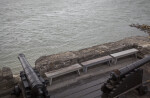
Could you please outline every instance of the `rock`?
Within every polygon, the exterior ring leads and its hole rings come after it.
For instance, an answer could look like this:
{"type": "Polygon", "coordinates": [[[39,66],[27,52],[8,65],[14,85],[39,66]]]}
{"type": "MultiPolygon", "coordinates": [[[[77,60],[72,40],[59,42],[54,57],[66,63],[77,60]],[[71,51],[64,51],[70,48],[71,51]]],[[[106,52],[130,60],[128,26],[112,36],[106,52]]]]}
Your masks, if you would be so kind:
{"type": "Polygon", "coordinates": [[[11,69],[8,67],[3,67],[2,69],[2,73],[3,79],[5,79],[10,80],[8,79],[13,79],[13,75],[11,69]]]}
{"type": "MultiPolygon", "coordinates": [[[[4,90],[9,89],[15,85],[15,84],[12,72],[10,68],[8,67],[3,67],[1,71],[0,72],[2,74],[1,77],[2,77],[0,83],[0,90],[4,90]]],[[[18,83],[18,82],[19,81],[15,82],[18,83]]]]}
{"type": "Polygon", "coordinates": [[[1,81],[0,82],[0,90],[6,88],[8,83],[7,84],[8,81],[4,79],[1,81]]]}
{"type": "Polygon", "coordinates": [[[77,55],[78,59],[78,61],[81,62],[85,61],[96,58],[97,57],[99,57],[100,53],[97,51],[92,47],[88,48],[82,49],[78,51],[73,52],[77,55]]]}
{"type": "Polygon", "coordinates": [[[0,83],[0,90],[4,89],[2,90],[6,89],[9,89],[15,86],[14,81],[14,79],[10,79],[10,80],[3,79],[0,83]]]}
{"type": "Polygon", "coordinates": [[[145,24],[141,25],[137,24],[131,24],[130,27],[136,27],[136,28],[148,33],[150,32],[150,26],[145,24]]]}
{"type": "Polygon", "coordinates": [[[35,67],[40,73],[40,74],[44,75],[44,73],[48,71],[57,69],[65,67],[73,64],[77,63],[77,57],[75,53],[74,55],[74,53],[70,51],[68,52],[57,54],[55,54],[47,56],[40,57],[37,61],[36,59],[35,66],[35,67]]]}
{"type": "Polygon", "coordinates": [[[2,75],[2,70],[0,68],[0,81],[1,81],[3,76],[2,75]]]}

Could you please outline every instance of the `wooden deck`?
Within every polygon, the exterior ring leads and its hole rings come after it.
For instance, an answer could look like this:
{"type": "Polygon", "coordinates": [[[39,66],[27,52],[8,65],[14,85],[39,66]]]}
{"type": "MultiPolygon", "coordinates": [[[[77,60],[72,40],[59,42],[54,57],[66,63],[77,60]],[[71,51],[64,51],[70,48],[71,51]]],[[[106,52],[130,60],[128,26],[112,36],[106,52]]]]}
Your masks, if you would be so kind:
{"type": "MultiPolygon", "coordinates": [[[[100,72],[102,70],[106,70],[103,72],[100,73],[102,74],[97,74],[93,75],[89,78],[85,78],[78,81],[73,84],[69,84],[65,86],[62,86],[59,84],[69,82],[67,81],[62,82],[64,77],[57,78],[62,81],[56,81],[58,80],[54,81],[54,85],[48,86],[47,90],[48,88],[49,94],[52,96],[49,98],[105,98],[107,97],[102,97],[102,93],[100,89],[101,89],[102,84],[109,78],[109,71],[113,70],[115,68],[120,68],[129,64],[136,60],[135,58],[128,58],[120,60],[119,60],[117,64],[114,66],[105,66],[105,65],[100,67],[96,67],[93,69],[89,69],[88,73],[86,74],[100,72]],[[59,87],[56,87],[57,86],[59,87]]],[[[128,93],[123,97],[119,97],[122,98],[150,98],[150,89],[147,95],[141,96],[138,95],[137,92],[133,91],[128,93]]],[[[144,70],[144,80],[146,80],[150,79],[150,73],[146,73],[144,70]]],[[[1,98],[15,98],[17,97],[13,97],[9,94],[2,97],[0,97],[1,98]]],[[[67,78],[65,76],[65,81],[66,79],[71,78],[70,79],[73,77],[70,77],[72,74],[70,76],[68,75],[67,74],[67,78]]],[[[83,72],[81,76],[83,76],[85,75],[83,72]]],[[[144,69],[146,69],[148,68],[143,66],[144,69]]],[[[17,98],[24,98],[21,96],[17,98]]],[[[150,84],[149,83],[149,88],[150,88],[150,84]]],[[[74,76],[73,78],[75,79],[74,76]]],[[[76,77],[76,74],[75,75],[76,77]]]]}
{"type": "MultiPolygon", "coordinates": [[[[75,85],[71,87],[63,89],[60,91],[53,93],[49,93],[51,94],[51,98],[105,98],[107,97],[102,97],[102,93],[100,89],[104,82],[108,79],[109,75],[108,73],[106,74],[101,75],[101,78],[100,78],[96,80],[91,81],[87,83],[82,82],[75,85]]],[[[147,94],[143,96],[139,96],[138,93],[135,92],[135,91],[131,91],[133,92],[130,92],[126,94],[119,98],[150,98],[149,95],[150,97],[150,92],[147,94]]],[[[148,74],[144,74],[144,76],[149,77],[149,75],[148,74]]]]}
{"type": "Polygon", "coordinates": [[[79,84],[75,87],[73,87],[69,88],[64,91],[55,93],[54,95],[53,93],[51,97],[54,98],[94,98],[100,96],[101,96],[102,93],[100,89],[102,85],[107,79],[108,78],[105,74],[103,77],[104,78],[97,79],[99,80],[92,81],[88,83],[83,83],[79,84]]]}

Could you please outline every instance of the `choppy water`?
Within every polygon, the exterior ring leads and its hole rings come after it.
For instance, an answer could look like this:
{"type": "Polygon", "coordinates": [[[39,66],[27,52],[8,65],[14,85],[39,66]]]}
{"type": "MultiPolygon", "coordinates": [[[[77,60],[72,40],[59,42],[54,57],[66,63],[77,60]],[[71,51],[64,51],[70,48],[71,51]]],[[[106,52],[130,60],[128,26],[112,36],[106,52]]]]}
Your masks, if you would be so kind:
{"type": "Polygon", "coordinates": [[[146,35],[146,34],[134,28],[127,26],[132,23],[150,24],[150,0],[0,0],[0,67],[6,66],[10,66],[13,70],[14,73],[18,72],[22,68],[16,56],[20,53],[24,53],[28,59],[31,65],[33,66],[36,59],[43,55],[47,55],[61,52],[75,50],[100,44],[121,39],[125,37],[140,35],[146,35]]]}

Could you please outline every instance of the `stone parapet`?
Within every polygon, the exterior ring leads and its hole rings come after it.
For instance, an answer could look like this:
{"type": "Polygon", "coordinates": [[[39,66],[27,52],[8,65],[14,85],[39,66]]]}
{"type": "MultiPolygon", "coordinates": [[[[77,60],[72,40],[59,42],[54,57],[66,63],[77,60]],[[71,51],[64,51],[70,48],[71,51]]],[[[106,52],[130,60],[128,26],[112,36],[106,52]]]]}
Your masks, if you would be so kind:
{"type": "Polygon", "coordinates": [[[0,69],[0,90],[7,89],[8,88],[12,88],[10,87],[14,86],[15,83],[11,69],[8,67],[2,67],[4,68],[0,69]]]}
{"type": "Polygon", "coordinates": [[[83,49],[76,51],[72,51],[56,54],[49,55],[40,57],[40,58],[35,61],[35,67],[43,76],[45,72],[62,68],[68,66],[69,66],[78,62],[82,62],[85,61],[99,57],[106,55],[109,55],[111,53],[118,52],[127,49],[133,48],[137,48],[142,50],[144,47],[148,47],[150,45],[150,41],[148,37],[138,36],[134,37],[132,37],[126,38],[122,40],[115,42],[106,43],[101,45],[98,45],[83,49]]]}

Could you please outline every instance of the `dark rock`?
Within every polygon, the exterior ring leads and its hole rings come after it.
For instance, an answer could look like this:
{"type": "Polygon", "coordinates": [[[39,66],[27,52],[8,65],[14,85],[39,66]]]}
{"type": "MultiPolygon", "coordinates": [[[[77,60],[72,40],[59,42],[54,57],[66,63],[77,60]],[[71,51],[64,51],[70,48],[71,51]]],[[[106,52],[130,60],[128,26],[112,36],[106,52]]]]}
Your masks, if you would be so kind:
{"type": "Polygon", "coordinates": [[[3,76],[2,75],[2,70],[0,68],[0,81],[1,81],[3,76]]]}
{"type": "Polygon", "coordinates": [[[145,24],[140,25],[138,24],[131,24],[130,27],[134,27],[141,30],[150,34],[150,26],[145,24]]]}
{"type": "Polygon", "coordinates": [[[8,89],[14,86],[14,79],[10,79],[10,80],[3,79],[0,83],[0,90],[3,89],[8,89]]]}
{"type": "Polygon", "coordinates": [[[10,80],[8,79],[13,79],[13,75],[11,69],[8,67],[3,67],[2,69],[2,73],[3,79],[5,79],[10,80]]]}
{"type": "MultiPolygon", "coordinates": [[[[0,83],[0,90],[4,90],[9,89],[15,85],[15,84],[12,72],[10,68],[8,67],[3,67],[1,73],[2,73],[1,77],[2,76],[0,83]]],[[[18,82],[17,81],[17,83],[18,83],[18,82]]]]}

